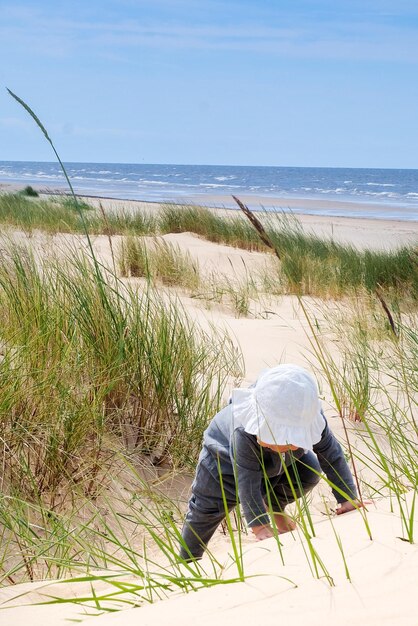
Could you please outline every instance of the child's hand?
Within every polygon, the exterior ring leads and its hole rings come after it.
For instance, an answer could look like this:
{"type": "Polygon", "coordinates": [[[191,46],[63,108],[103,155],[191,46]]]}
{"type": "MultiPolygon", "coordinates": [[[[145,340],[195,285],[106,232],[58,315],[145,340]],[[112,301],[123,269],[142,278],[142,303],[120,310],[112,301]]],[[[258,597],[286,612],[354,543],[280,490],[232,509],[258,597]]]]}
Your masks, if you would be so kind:
{"type": "Polygon", "coordinates": [[[273,537],[274,537],[274,532],[270,525],[261,525],[253,527],[252,526],[252,531],[256,537],[256,540],[259,541],[273,537]]]}

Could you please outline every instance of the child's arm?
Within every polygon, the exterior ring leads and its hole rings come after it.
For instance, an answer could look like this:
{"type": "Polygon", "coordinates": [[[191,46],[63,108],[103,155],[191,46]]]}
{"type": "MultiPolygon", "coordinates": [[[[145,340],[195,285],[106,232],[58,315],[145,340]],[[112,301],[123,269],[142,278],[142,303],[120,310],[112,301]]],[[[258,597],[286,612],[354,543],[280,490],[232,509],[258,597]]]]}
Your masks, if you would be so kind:
{"type": "Polygon", "coordinates": [[[260,448],[257,444],[255,438],[247,433],[242,429],[236,429],[233,434],[233,440],[231,443],[231,459],[234,469],[235,479],[237,483],[237,490],[239,498],[247,524],[258,537],[257,533],[268,533],[267,527],[272,534],[267,536],[274,535],[270,525],[270,518],[266,511],[264,500],[262,494],[262,483],[263,479],[262,461],[260,457],[260,448]]]}
{"type": "Polygon", "coordinates": [[[321,467],[331,484],[333,493],[338,503],[342,505],[342,509],[337,509],[343,513],[357,508],[351,504],[350,500],[357,501],[357,493],[352,474],[346,460],[341,446],[335,437],[325,420],[326,426],[322,434],[321,440],[313,446],[313,450],[317,455],[321,467]],[[346,496],[342,495],[341,490],[346,496]],[[339,488],[335,490],[334,486],[339,488]]]}

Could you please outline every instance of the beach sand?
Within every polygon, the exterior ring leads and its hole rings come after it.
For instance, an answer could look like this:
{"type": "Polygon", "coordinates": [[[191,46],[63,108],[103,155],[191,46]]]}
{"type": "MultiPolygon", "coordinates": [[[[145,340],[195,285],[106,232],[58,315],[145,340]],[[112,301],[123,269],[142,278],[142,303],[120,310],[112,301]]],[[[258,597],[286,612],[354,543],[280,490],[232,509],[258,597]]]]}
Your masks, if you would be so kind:
{"type": "MultiPolygon", "coordinates": [[[[282,565],[274,538],[257,544],[249,534],[244,541],[244,571],[249,578],[244,582],[218,586],[179,596],[136,609],[97,617],[97,610],[73,604],[32,606],[50,597],[81,597],[92,592],[88,583],[64,584],[27,583],[0,590],[0,624],[18,626],[65,625],[69,619],[106,626],[152,625],[168,623],[172,626],[239,624],[245,626],[264,621],[288,621],[295,626],[308,624],[312,626],[347,625],[360,620],[371,626],[392,625],[412,626],[418,624],[415,602],[418,565],[418,546],[402,541],[402,525],[399,512],[394,504],[382,498],[370,505],[368,519],[374,537],[370,541],[359,511],[333,518],[333,525],[317,511],[314,543],[333,579],[334,587],[323,577],[318,580],[310,573],[306,555],[306,542],[296,533],[282,536],[286,565],[282,565]],[[348,582],[335,533],[340,537],[352,581],[348,582]]],[[[294,362],[310,368],[315,360],[311,349],[309,328],[295,296],[283,296],[268,304],[257,316],[238,318],[226,307],[205,308],[202,303],[184,294],[179,295],[190,314],[204,326],[212,324],[226,329],[242,349],[246,371],[244,384],[252,382],[262,368],[280,362],[294,362]]],[[[416,243],[418,239],[418,223],[304,215],[298,217],[306,229],[363,248],[393,248],[405,243],[416,243]]],[[[244,266],[251,273],[268,261],[269,255],[249,252],[211,243],[189,233],[164,236],[190,253],[206,271],[216,270],[238,276],[244,266]]],[[[29,242],[42,256],[57,248],[64,252],[73,247],[86,247],[85,238],[72,235],[47,236],[36,232],[29,242]]],[[[219,532],[213,542],[213,550],[220,561],[226,564],[225,577],[236,576],[236,569],[229,567],[231,546],[229,540],[219,532]]],[[[112,257],[107,236],[93,237],[94,247],[103,263],[111,265],[112,257]]],[[[104,207],[155,210],[155,204],[103,200],[104,207]]],[[[341,425],[332,408],[329,390],[326,390],[325,410],[337,435],[341,434],[341,425]]],[[[306,299],[321,325],[322,319],[317,300],[306,299]]],[[[8,229],[8,235],[20,242],[27,241],[26,234],[8,229]]],[[[120,238],[114,236],[113,243],[116,250],[120,238]]],[[[99,583],[98,592],[107,588],[105,583],[99,583]]]]}

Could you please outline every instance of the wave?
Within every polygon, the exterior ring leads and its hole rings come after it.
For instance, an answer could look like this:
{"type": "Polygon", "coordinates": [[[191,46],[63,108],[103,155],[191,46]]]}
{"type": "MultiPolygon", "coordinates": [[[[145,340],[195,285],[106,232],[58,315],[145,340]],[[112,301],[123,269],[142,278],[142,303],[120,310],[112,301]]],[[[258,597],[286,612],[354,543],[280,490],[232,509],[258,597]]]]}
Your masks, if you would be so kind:
{"type": "Polygon", "coordinates": [[[230,184],[226,185],[211,183],[201,183],[200,182],[199,187],[208,188],[212,189],[213,188],[237,189],[248,189],[248,186],[238,185],[237,184],[233,185],[230,184]]]}
{"type": "Polygon", "coordinates": [[[136,181],[140,184],[156,185],[165,186],[170,186],[170,184],[169,182],[159,181],[152,181],[144,179],[140,179],[139,181],[136,181]]]}
{"type": "Polygon", "coordinates": [[[35,174],[24,172],[25,173],[21,174],[23,177],[30,178],[34,178],[57,180],[57,179],[64,180],[65,178],[63,174],[41,174],[37,173],[35,174]]]}
{"type": "MultiPolygon", "coordinates": [[[[322,194],[333,194],[340,195],[344,194],[348,197],[351,196],[368,196],[372,197],[377,196],[395,198],[400,198],[405,197],[400,194],[396,192],[382,191],[376,191],[374,192],[355,188],[348,190],[344,188],[339,187],[335,188],[323,188],[315,187],[312,191],[322,194]]],[[[299,189],[294,187],[292,190],[294,193],[298,193],[299,189]]],[[[311,191],[311,189],[307,189],[302,187],[300,190],[311,191]]],[[[407,197],[410,194],[406,194],[407,197]]]]}
{"type": "Polygon", "coordinates": [[[112,183],[116,183],[121,182],[124,180],[122,179],[113,179],[105,178],[93,177],[81,176],[74,175],[70,176],[70,180],[86,181],[94,183],[99,182],[112,183]]]}
{"type": "Polygon", "coordinates": [[[369,192],[365,192],[364,195],[373,196],[385,197],[389,197],[394,198],[399,197],[399,194],[388,192],[374,192],[376,193],[369,192]]]}

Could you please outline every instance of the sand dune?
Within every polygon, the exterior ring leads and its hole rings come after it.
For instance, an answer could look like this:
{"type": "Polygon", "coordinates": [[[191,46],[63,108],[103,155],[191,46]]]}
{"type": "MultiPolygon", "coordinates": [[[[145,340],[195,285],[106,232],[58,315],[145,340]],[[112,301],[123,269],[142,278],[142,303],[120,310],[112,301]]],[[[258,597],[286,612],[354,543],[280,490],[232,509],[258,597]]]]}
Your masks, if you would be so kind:
{"type": "MultiPolygon", "coordinates": [[[[111,626],[137,624],[144,626],[167,623],[171,626],[226,624],[236,623],[245,626],[270,621],[315,626],[336,624],[342,626],[361,621],[371,626],[392,625],[412,626],[418,624],[416,609],[416,585],[418,570],[418,547],[404,541],[401,517],[393,501],[381,499],[370,505],[367,517],[374,539],[369,539],[361,514],[354,512],[329,520],[317,512],[313,544],[332,578],[333,587],[322,571],[319,581],[311,573],[305,538],[297,533],[282,535],[284,566],[273,538],[257,544],[251,536],[245,536],[243,561],[246,581],[216,586],[185,595],[174,594],[168,599],[136,609],[103,615],[91,603],[83,607],[82,597],[92,594],[90,583],[29,583],[0,590],[0,624],[22,626],[28,622],[33,626],[63,626],[73,620],[111,626]],[[54,605],[42,604],[52,597],[73,598],[77,603],[54,605]],[[335,534],[340,538],[351,581],[347,580],[344,562],[335,534]]],[[[305,321],[295,297],[287,296],[277,299],[256,317],[237,318],[230,311],[217,307],[206,309],[195,299],[179,294],[187,309],[202,324],[226,327],[242,348],[246,369],[246,382],[252,381],[263,367],[285,360],[310,367],[313,360],[305,321]]],[[[302,222],[320,234],[324,233],[359,246],[390,247],[417,240],[418,224],[385,221],[332,219],[306,216],[302,222]]],[[[268,255],[248,252],[210,243],[192,234],[164,236],[195,257],[205,272],[216,270],[238,276],[244,267],[254,272],[267,261],[268,255]]],[[[86,246],[84,238],[71,235],[48,237],[37,232],[30,240],[41,255],[51,252],[51,242],[61,250],[86,246]]],[[[219,533],[214,541],[214,553],[225,566],[224,578],[238,575],[229,555],[231,547],[228,539],[219,533]]],[[[93,237],[94,248],[102,262],[110,266],[112,259],[107,236],[93,237]]],[[[26,241],[25,234],[9,231],[9,235],[17,241],[26,241]]],[[[95,588],[97,593],[105,592],[109,585],[102,581],[95,588]]],[[[333,420],[332,426],[337,435],[340,430],[339,421],[333,420]]]]}

